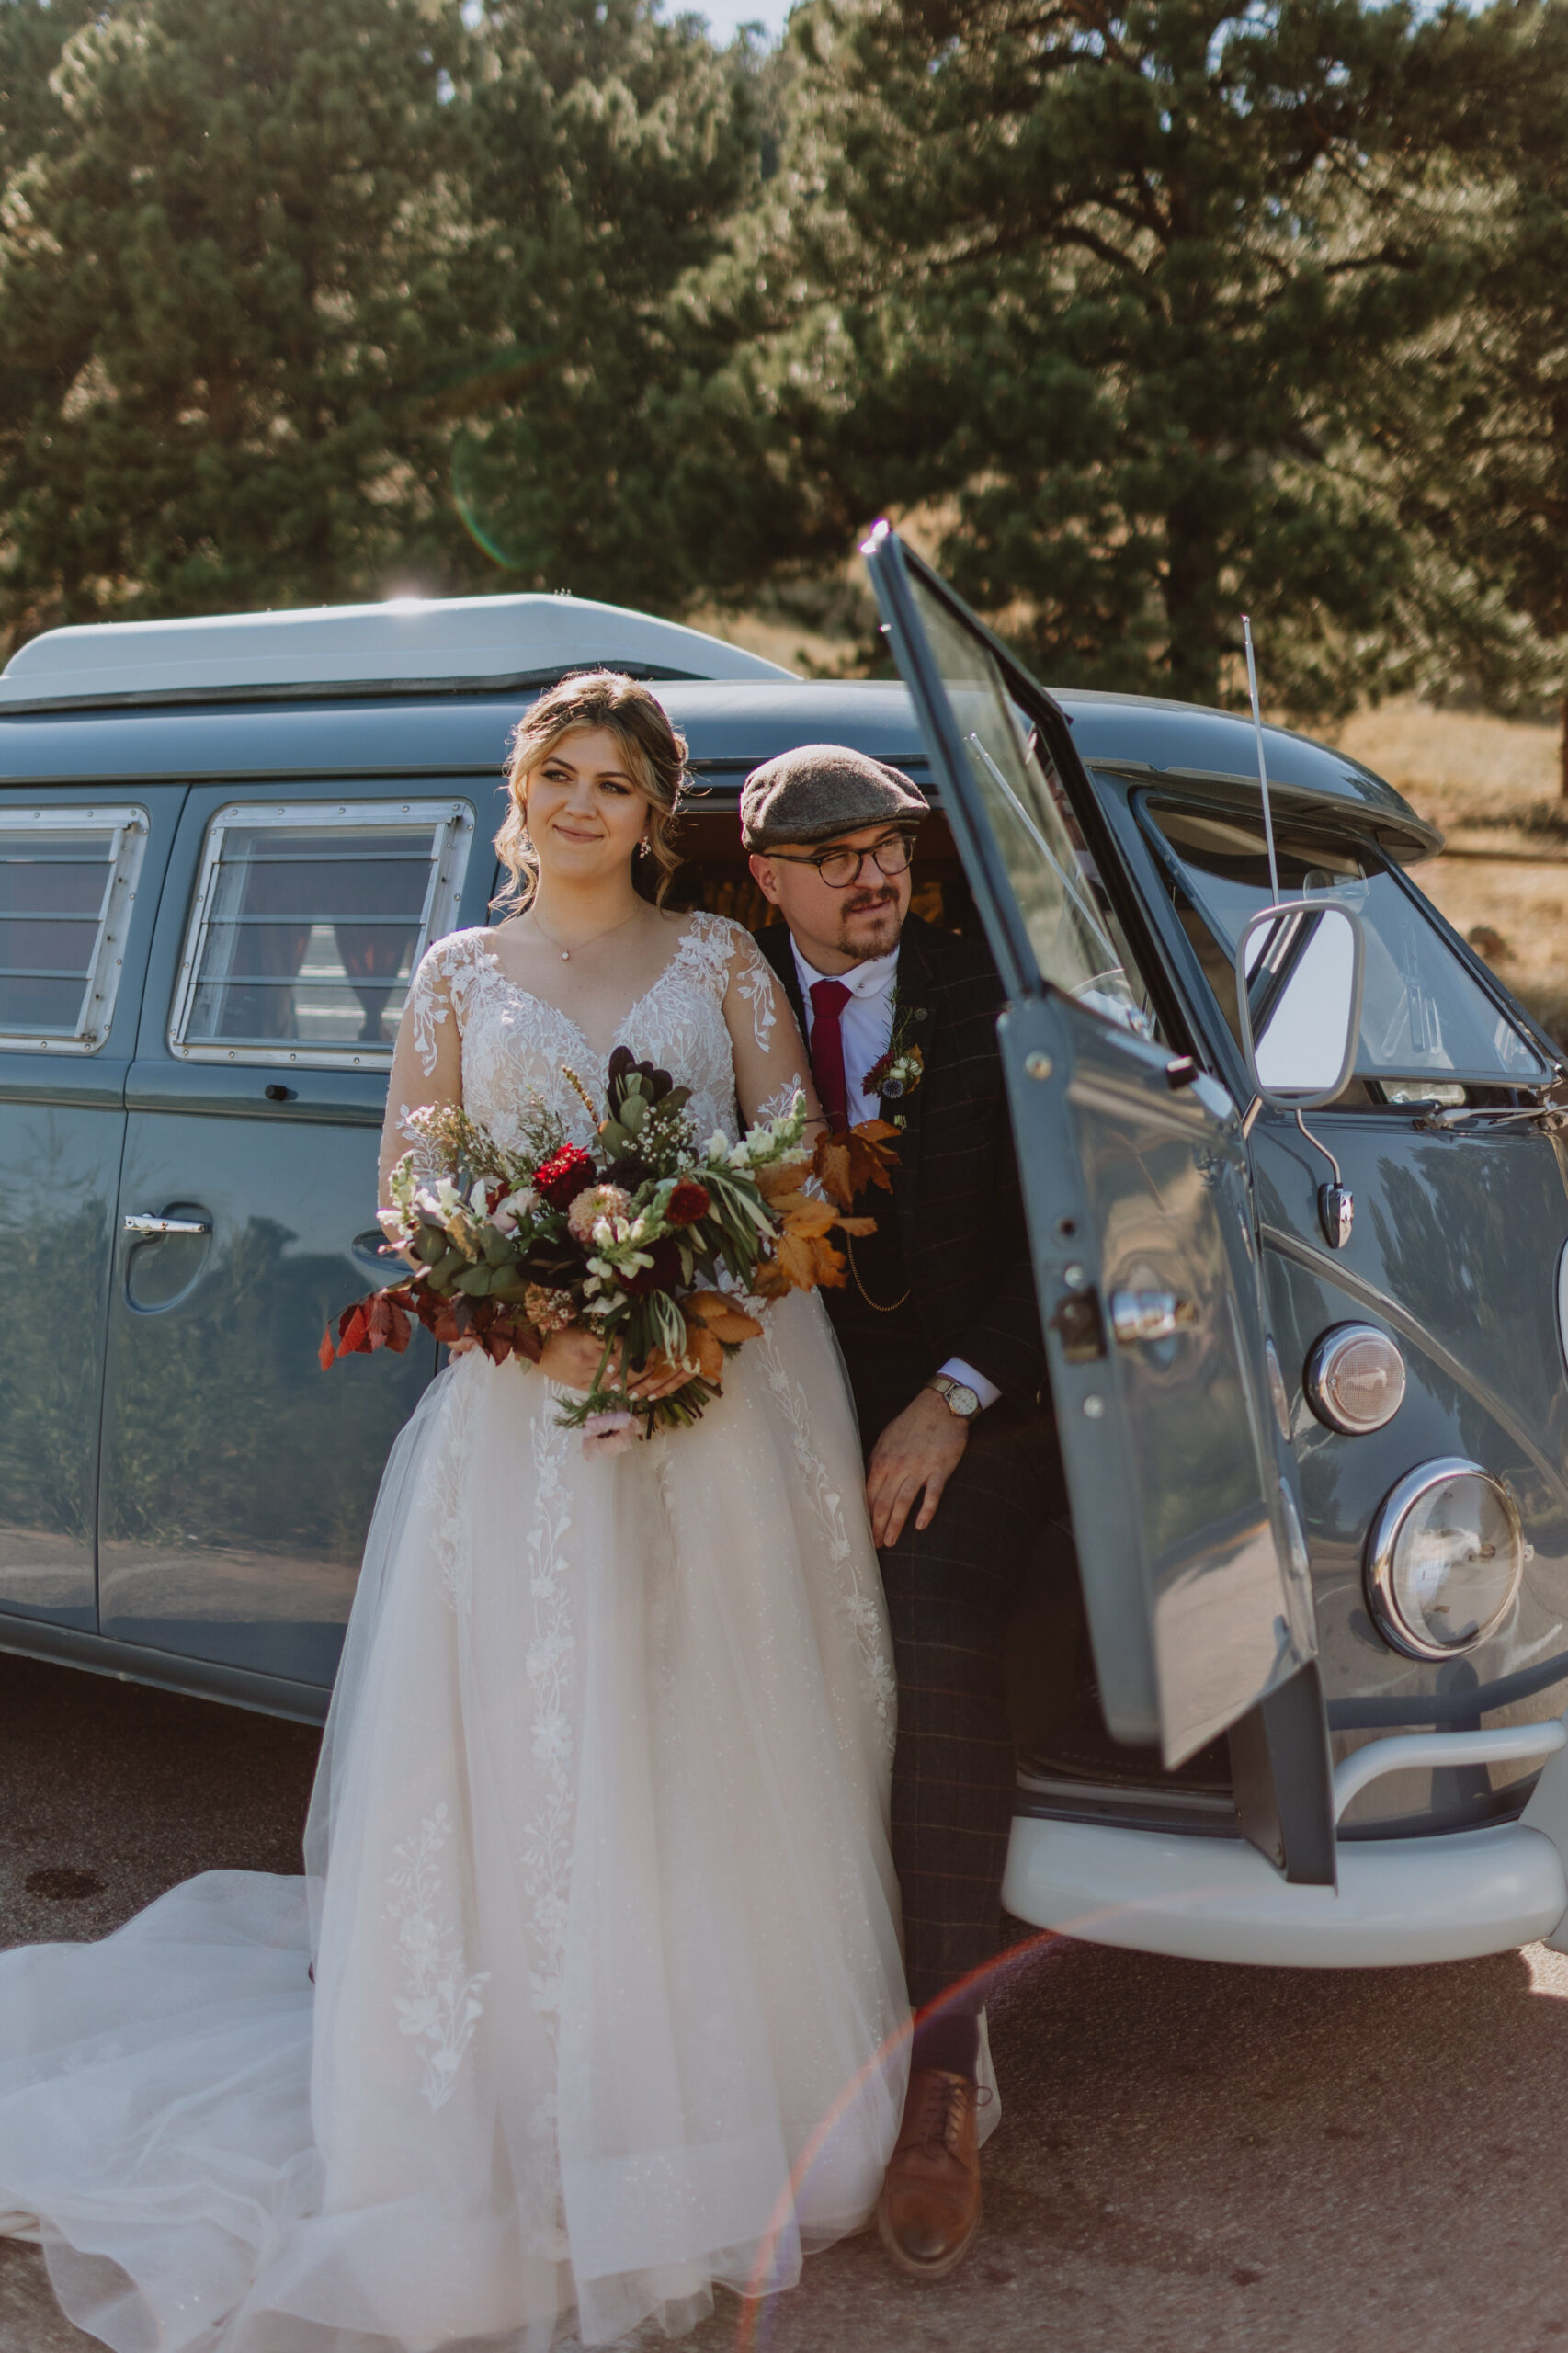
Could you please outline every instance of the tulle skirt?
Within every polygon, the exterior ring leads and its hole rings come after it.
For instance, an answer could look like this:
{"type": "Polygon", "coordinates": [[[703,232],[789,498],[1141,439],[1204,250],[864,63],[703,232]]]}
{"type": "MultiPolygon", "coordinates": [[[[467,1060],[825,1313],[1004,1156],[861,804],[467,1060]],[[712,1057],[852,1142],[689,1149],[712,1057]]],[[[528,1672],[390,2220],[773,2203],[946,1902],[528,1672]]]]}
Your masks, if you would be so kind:
{"type": "Polygon", "coordinates": [[[0,2211],[40,2238],[65,2313],[121,2353],[432,2353],[437,2347],[542,2347],[572,2325],[587,2344],[609,2343],[653,2313],[675,2334],[710,2309],[713,2282],[756,2294],[793,2279],[803,2250],[859,2227],[874,2203],[903,2104],[906,2010],[887,1830],[894,1684],[852,1415],[821,1302],[795,1297],[727,1368],[724,1395],[696,1429],[593,1460],[556,1421],[560,1395],[534,1371],[470,1355],[438,1377],[392,1453],[372,1528],[313,1796],[302,1878],[215,1871],[177,1887],[100,1945],[27,1948],[0,1958],[0,2211]]]}

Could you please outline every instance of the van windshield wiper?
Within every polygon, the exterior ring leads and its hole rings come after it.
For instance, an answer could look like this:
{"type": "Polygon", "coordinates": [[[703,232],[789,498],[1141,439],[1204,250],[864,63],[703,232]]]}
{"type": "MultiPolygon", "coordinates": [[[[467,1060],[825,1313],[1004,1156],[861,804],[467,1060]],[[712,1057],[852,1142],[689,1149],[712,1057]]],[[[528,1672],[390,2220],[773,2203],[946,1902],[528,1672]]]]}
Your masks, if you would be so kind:
{"type": "Polygon", "coordinates": [[[1454,1107],[1422,1115],[1413,1123],[1418,1131],[1447,1132],[1456,1131],[1463,1123],[1481,1120],[1499,1125],[1537,1123],[1551,1135],[1568,1131],[1568,1099],[1555,1092],[1562,1083],[1560,1075],[1540,1089],[1540,1099],[1531,1103],[1508,1106],[1477,1105],[1454,1107]]]}

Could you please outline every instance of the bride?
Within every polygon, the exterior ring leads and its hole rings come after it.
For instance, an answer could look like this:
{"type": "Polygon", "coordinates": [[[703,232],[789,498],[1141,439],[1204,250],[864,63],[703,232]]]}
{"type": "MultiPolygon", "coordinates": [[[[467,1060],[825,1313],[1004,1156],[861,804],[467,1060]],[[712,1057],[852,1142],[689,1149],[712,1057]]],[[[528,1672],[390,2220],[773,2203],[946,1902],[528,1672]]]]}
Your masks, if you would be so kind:
{"type": "MultiPolygon", "coordinates": [[[[604,2345],[652,2315],[676,2335],[710,2310],[713,2282],[753,2295],[790,2282],[805,2249],[858,2229],[873,2209],[902,2110],[905,2002],[887,1825],[894,1685],[850,1405],[820,1301],[795,1293],[726,1367],[722,1396],[694,1428],[592,1460],[556,1417],[562,1392],[589,1385],[598,1347],[573,1330],[551,1337],[538,1368],[467,1352],[437,1377],[392,1451],[372,1526],[311,1806],[303,1879],[213,1871],[175,1889],[100,1945],[24,1948],[0,1959],[0,2224],[40,2239],[66,2314],[121,2353],[433,2353],[433,2347],[542,2348],[568,2328],[604,2345]]],[[[776,1112],[805,1081],[800,1037],[748,936],[718,916],[671,917],[633,888],[635,859],[666,873],[686,746],[645,688],[601,672],[547,692],[518,729],[499,850],[520,886],[521,912],[435,944],[419,966],[396,1043],[382,1157],[383,1188],[413,1106],[459,1100],[505,1143],[539,1097],[585,1143],[592,1131],[566,1070],[602,1097],[608,1053],[622,1041],[690,1086],[699,1133],[776,1112]]]]}

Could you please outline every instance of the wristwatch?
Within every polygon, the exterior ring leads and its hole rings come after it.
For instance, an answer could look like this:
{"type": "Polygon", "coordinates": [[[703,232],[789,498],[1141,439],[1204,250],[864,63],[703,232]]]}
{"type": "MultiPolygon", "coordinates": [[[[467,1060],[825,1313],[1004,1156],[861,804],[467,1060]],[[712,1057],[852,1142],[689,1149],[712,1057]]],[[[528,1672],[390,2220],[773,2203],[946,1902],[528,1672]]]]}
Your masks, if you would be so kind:
{"type": "Polygon", "coordinates": [[[937,1373],[924,1385],[939,1395],[955,1416],[966,1422],[976,1416],[981,1409],[981,1400],[973,1388],[948,1375],[937,1373]]]}

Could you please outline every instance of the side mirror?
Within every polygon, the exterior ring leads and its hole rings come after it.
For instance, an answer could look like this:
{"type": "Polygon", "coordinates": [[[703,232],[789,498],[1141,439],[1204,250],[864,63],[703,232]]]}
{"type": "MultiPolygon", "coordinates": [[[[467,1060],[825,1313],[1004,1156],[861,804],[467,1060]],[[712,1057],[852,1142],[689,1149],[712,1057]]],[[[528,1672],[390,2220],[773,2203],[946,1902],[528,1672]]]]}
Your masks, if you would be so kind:
{"type": "Polygon", "coordinates": [[[1358,1036],[1363,975],[1363,934],[1355,914],[1330,900],[1312,898],[1289,901],[1262,910],[1249,921],[1237,950],[1236,970],[1243,1050],[1254,1091],[1269,1104],[1294,1113],[1330,1102],[1343,1091],[1353,1067],[1358,1036]]]}

